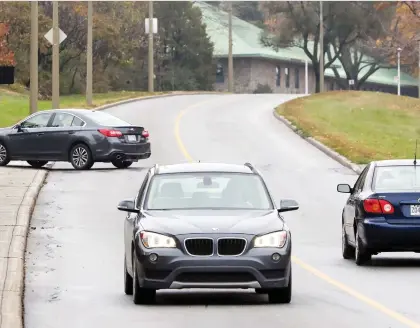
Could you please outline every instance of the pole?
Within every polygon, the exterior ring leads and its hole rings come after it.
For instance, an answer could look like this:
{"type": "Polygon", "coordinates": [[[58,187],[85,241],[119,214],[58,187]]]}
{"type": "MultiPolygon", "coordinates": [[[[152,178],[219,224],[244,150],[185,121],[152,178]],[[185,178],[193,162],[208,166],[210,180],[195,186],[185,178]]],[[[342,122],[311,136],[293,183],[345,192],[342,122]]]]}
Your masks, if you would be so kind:
{"type": "Polygon", "coordinates": [[[234,80],[233,73],[233,52],[232,25],[232,1],[229,1],[228,30],[229,45],[228,50],[228,91],[232,93],[234,92],[234,83],[233,78],[234,80]]]}
{"type": "Polygon", "coordinates": [[[93,79],[93,52],[92,48],[93,44],[93,5],[92,1],[88,1],[88,23],[87,46],[87,60],[86,93],[86,102],[88,106],[92,106],[93,79]]]}
{"type": "Polygon", "coordinates": [[[397,93],[399,97],[400,95],[400,77],[401,79],[400,72],[400,50],[398,49],[397,57],[398,59],[397,63],[398,67],[398,89],[397,93]]]}
{"type": "Polygon", "coordinates": [[[418,53],[419,58],[418,61],[418,97],[420,100],[420,40],[419,38],[418,45],[419,46],[418,53]]]}
{"type": "Polygon", "coordinates": [[[59,107],[59,50],[59,29],[58,22],[58,1],[53,1],[53,45],[52,68],[52,109],[58,109],[59,107]]]}
{"type": "Polygon", "coordinates": [[[320,92],[324,92],[324,37],[323,16],[323,4],[321,0],[320,2],[320,42],[319,40],[320,45],[320,49],[319,68],[319,75],[320,79],[319,84],[320,88],[320,92]]]}
{"type": "Polygon", "coordinates": [[[31,31],[30,54],[30,114],[37,112],[38,92],[38,1],[31,1],[31,31]]]}
{"type": "Polygon", "coordinates": [[[305,60],[305,94],[307,95],[309,94],[308,77],[308,60],[305,60]]]}
{"type": "Polygon", "coordinates": [[[153,92],[154,90],[154,68],[153,47],[153,0],[149,1],[149,30],[148,59],[148,88],[149,92],[153,92]]]}

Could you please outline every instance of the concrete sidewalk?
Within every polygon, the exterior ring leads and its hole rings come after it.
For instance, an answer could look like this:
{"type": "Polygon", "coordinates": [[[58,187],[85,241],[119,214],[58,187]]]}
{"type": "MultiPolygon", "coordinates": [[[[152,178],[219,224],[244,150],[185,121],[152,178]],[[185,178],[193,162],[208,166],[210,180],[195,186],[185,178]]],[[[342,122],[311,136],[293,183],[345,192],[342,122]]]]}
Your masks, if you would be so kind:
{"type": "Polygon", "coordinates": [[[36,201],[37,196],[45,180],[48,170],[38,170],[27,167],[18,168],[17,167],[0,167],[0,328],[23,328],[23,311],[24,271],[26,240],[31,214],[36,201]]]}

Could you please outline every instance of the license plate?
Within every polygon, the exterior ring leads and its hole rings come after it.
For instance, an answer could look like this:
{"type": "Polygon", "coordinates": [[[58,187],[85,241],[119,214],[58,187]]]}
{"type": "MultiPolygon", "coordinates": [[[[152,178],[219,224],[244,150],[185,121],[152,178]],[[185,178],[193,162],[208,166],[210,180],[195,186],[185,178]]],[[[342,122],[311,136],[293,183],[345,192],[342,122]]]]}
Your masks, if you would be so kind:
{"type": "Polygon", "coordinates": [[[130,142],[136,142],[137,140],[136,136],[134,135],[127,135],[127,140],[130,142]]]}
{"type": "Polygon", "coordinates": [[[420,205],[411,205],[410,208],[410,214],[413,216],[420,216],[420,205]]]}

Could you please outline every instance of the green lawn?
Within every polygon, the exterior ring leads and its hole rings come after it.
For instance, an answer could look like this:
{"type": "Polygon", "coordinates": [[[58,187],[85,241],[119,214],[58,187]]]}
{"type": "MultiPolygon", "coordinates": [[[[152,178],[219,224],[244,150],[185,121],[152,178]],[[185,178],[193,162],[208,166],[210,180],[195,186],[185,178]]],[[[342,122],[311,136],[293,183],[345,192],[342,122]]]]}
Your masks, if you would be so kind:
{"type": "MultiPolygon", "coordinates": [[[[17,92],[9,89],[0,89],[0,127],[3,127],[12,125],[21,119],[29,115],[29,96],[21,91],[17,92]]],[[[93,107],[95,107],[127,99],[138,97],[162,94],[165,92],[157,92],[153,93],[143,92],[121,91],[123,92],[113,92],[102,94],[93,94],[93,107]]],[[[60,96],[60,108],[87,108],[85,97],[84,95],[73,95],[69,96],[60,96]]],[[[52,105],[51,100],[46,101],[38,101],[38,109],[41,110],[51,109],[52,105]]]]}
{"type": "Polygon", "coordinates": [[[306,135],[311,136],[358,164],[364,164],[372,160],[399,158],[414,158],[415,140],[420,137],[420,100],[416,98],[406,97],[377,92],[347,91],[333,91],[292,100],[283,104],[276,108],[277,113],[285,117],[293,123],[306,135]]]}

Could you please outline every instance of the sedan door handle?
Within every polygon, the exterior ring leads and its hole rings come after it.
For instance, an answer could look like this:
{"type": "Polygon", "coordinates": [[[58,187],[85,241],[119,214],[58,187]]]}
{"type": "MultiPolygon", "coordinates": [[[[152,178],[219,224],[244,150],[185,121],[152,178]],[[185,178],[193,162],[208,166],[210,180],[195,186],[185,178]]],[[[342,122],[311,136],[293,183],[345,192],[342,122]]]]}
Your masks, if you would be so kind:
{"type": "Polygon", "coordinates": [[[68,134],[74,134],[76,132],[72,131],[69,131],[68,134]]]}
{"type": "Polygon", "coordinates": [[[41,136],[45,134],[43,133],[38,133],[37,136],[41,136]]]}

